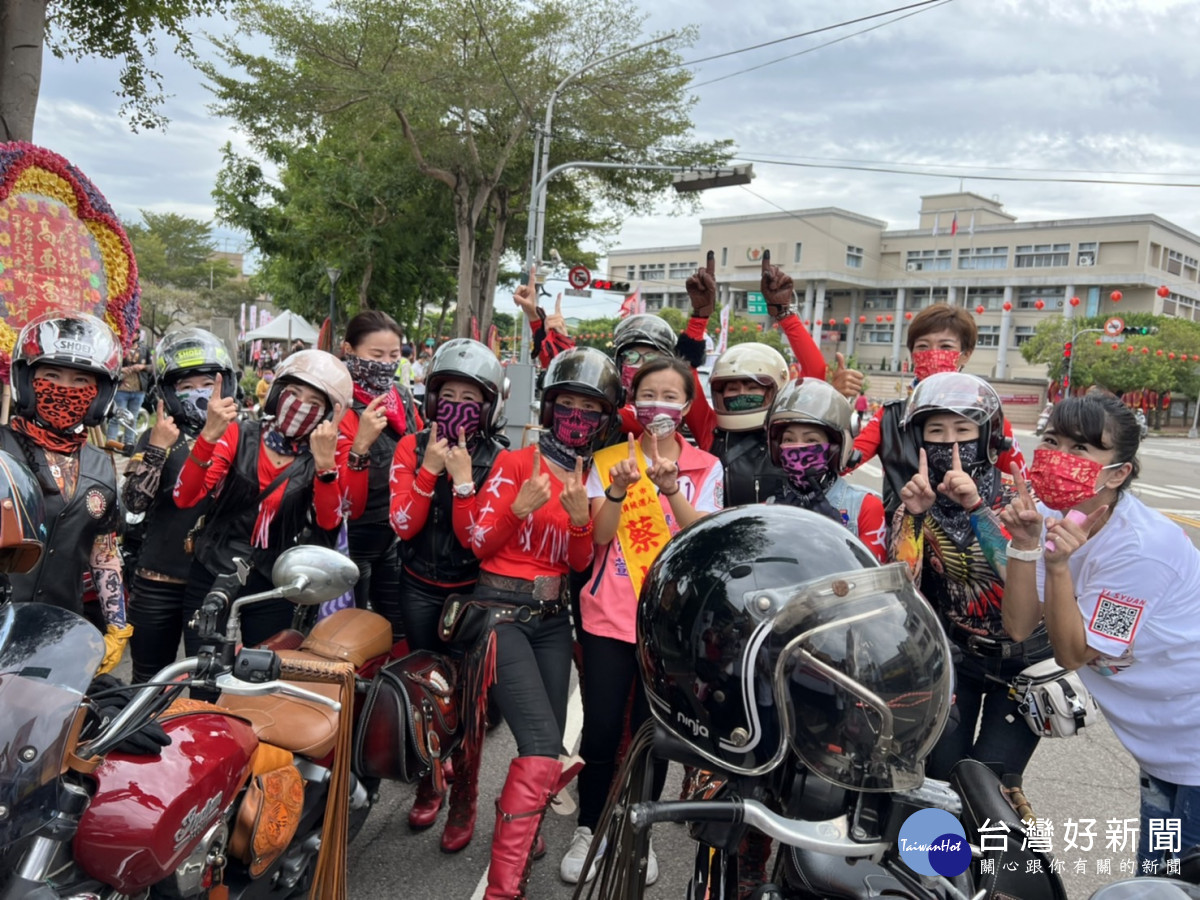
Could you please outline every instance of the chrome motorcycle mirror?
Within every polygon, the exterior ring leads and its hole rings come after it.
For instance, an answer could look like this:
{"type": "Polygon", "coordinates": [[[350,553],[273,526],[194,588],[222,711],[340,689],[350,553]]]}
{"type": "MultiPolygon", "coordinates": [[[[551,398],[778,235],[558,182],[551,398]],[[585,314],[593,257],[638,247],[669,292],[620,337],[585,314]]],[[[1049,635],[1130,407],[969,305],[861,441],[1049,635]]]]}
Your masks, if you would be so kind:
{"type": "Polygon", "coordinates": [[[346,556],[329,548],[310,545],[300,545],[284,551],[276,561],[272,570],[272,581],[282,596],[299,605],[316,605],[336,598],[353,588],[359,577],[358,566],[346,556]]]}

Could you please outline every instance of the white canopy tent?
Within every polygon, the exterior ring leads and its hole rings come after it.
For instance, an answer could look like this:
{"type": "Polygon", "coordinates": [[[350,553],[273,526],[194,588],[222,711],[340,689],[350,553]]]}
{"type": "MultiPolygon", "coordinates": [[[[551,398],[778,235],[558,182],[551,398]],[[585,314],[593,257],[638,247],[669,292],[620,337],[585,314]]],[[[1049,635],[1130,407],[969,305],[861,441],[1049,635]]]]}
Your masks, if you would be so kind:
{"type": "Polygon", "coordinates": [[[247,342],[257,340],[274,340],[291,342],[298,339],[306,344],[315,344],[318,338],[318,330],[301,317],[290,311],[285,310],[267,324],[258,328],[245,333],[243,340],[247,342]]]}

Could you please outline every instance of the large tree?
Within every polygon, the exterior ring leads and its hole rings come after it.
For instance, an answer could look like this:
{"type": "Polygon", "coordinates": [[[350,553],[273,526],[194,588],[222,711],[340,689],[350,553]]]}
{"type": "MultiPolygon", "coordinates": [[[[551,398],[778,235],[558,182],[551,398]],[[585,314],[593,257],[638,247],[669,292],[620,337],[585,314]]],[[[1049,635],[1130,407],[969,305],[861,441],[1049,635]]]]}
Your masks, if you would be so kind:
{"type": "Polygon", "coordinates": [[[0,141],[31,141],[40,87],[43,53],[46,45],[56,57],[78,60],[93,56],[123,62],[118,94],[123,100],[122,111],[134,129],[158,127],[166,123],[160,109],[163,98],[161,76],[150,63],[157,50],[157,35],[164,35],[174,43],[174,51],[185,58],[195,59],[191,39],[194,15],[207,15],[224,10],[227,0],[124,0],[120,2],[97,2],[93,0],[0,0],[0,141]]]}
{"type": "MultiPolygon", "coordinates": [[[[216,109],[236,120],[258,152],[269,160],[282,144],[307,145],[334,131],[372,141],[394,131],[396,165],[408,165],[449,192],[455,231],[458,334],[468,333],[472,316],[488,324],[501,256],[511,240],[510,229],[529,197],[533,123],[540,117],[556,85],[569,73],[622,48],[612,35],[637,37],[644,18],[628,0],[575,0],[570,4],[508,0],[344,0],[329,12],[271,0],[248,0],[234,12],[238,26],[272,41],[272,56],[252,54],[236,38],[216,40],[225,65],[204,65],[217,97],[216,109]]],[[[690,164],[723,161],[724,144],[699,147],[690,142],[688,72],[678,65],[679,40],[627,54],[574,80],[555,103],[553,162],[582,159],[612,162],[690,164]]],[[[631,209],[668,181],[664,174],[642,170],[578,176],[555,188],[565,196],[573,188],[601,196],[614,210],[631,209]]]]}

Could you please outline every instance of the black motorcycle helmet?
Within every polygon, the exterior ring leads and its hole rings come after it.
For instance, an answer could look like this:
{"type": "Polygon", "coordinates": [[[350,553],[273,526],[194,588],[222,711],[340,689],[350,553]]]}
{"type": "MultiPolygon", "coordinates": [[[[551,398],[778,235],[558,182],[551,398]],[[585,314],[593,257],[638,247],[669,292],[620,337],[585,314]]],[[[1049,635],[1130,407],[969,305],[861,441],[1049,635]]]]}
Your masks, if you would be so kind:
{"type": "Polygon", "coordinates": [[[153,370],[156,389],[164,404],[164,410],[181,424],[194,426],[197,431],[204,423],[185,422],[185,412],[175,393],[175,384],[182,378],[195,374],[222,375],[222,397],[232,399],[236,396],[238,381],[232,360],[223,342],[210,332],[194,327],[185,327],[168,333],[160,340],[153,353],[153,370]]]}
{"type": "Polygon", "coordinates": [[[481,414],[481,424],[486,434],[494,434],[499,427],[507,394],[507,386],[502,367],[495,354],[484,343],[466,338],[457,338],[446,342],[435,352],[425,377],[425,394],[423,408],[425,420],[430,423],[436,419],[438,393],[445,381],[458,380],[472,382],[483,392],[484,398],[481,414]]]}
{"type": "Polygon", "coordinates": [[[111,410],[119,380],[122,356],[117,336],[113,329],[96,317],[81,313],[43,315],[26,324],[19,334],[12,356],[11,379],[13,411],[24,418],[34,418],[36,411],[36,400],[32,386],[33,370],[39,364],[56,365],[92,373],[96,376],[98,392],[84,416],[83,424],[87,426],[101,425],[111,410]]]}
{"type": "Polygon", "coordinates": [[[860,792],[913,789],[923,781],[923,763],[943,729],[951,703],[952,671],[949,644],[933,610],[916,591],[903,564],[880,566],[864,545],[843,526],[823,516],[790,506],[752,505],[715,512],[678,533],[658,557],[643,584],[638,611],[639,660],[650,709],[660,724],[717,768],[756,776],[776,769],[790,749],[807,768],[833,784],[860,792]]]}
{"type": "Polygon", "coordinates": [[[0,574],[24,574],[35,568],[41,557],[46,533],[44,502],[43,495],[34,477],[24,464],[6,452],[0,450],[0,574]]]}
{"type": "Polygon", "coordinates": [[[602,352],[594,348],[584,347],[569,350],[555,356],[544,373],[540,411],[540,425],[548,430],[553,422],[553,407],[559,394],[572,393],[591,397],[601,402],[607,420],[597,432],[597,441],[601,441],[608,435],[620,409],[625,403],[625,394],[616,365],[602,352]]]}
{"type": "Polygon", "coordinates": [[[653,314],[640,313],[626,317],[618,322],[613,332],[614,357],[619,365],[621,353],[630,347],[637,345],[649,345],[667,355],[674,355],[677,342],[677,336],[665,319],[653,314]]]}

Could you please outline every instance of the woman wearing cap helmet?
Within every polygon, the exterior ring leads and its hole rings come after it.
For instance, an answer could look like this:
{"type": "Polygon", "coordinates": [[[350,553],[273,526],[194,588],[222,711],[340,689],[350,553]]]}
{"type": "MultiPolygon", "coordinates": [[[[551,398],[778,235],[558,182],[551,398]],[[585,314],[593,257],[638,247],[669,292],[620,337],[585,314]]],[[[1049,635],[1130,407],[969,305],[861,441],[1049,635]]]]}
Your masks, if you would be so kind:
{"type": "Polygon", "coordinates": [[[144,516],[136,531],[128,530],[123,538],[127,555],[132,552],[129,619],[135,629],[131,644],[134,682],[146,682],[174,660],[189,615],[184,606],[197,522],[207,513],[212,500],[203,497],[193,508],[179,508],[174,501],[173,490],[186,459],[205,424],[208,406],[214,399],[218,375],[222,381],[218,398],[234,399],[237,385],[233,362],[224,344],[213,333],[189,327],[167,333],[154,348],[152,374],[157,404],[156,424],[139,438],[120,490],[126,511],[144,516]]]}
{"type": "Polygon", "coordinates": [[[339,447],[348,447],[345,474],[350,505],[347,531],[350,558],[359,566],[360,576],[353,592],[358,608],[370,608],[390,619],[397,641],[404,635],[400,621],[401,581],[399,553],[396,537],[389,523],[389,474],[396,445],[403,436],[418,432],[423,426],[409,390],[396,385],[395,374],[401,351],[401,328],[389,315],[376,309],[359,313],[347,323],[342,349],[343,359],[353,381],[353,400],[339,427],[339,447]]]}
{"type": "Polygon", "coordinates": [[[1011,476],[1004,477],[995,463],[1006,444],[1000,398],[983,379],[960,373],[937,373],[920,381],[906,408],[904,427],[919,448],[918,472],[900,492],[902,504],[893,526],[892,557],[908,564],[920,589],[940,615],[950,640],[958,649],[956,700],[960,724],[942,735],[928,763],[929,776],[945,780],[956,763],[969,757],[989,765],[1000,776],[1020,777],[1038,741],[1017,710],[1017,702],[1009,697],[1008,684],[1022,669],[1052,654],[1044,626],[1039,626],[1024,642],[1014,642],[1005,631],[1002,615],[1006,569],[1005,552],[1007,540],[997,515],[1016,494],[1011,476]]]}
{"type": "Polygon", "coordinates": [[[20,332],[13,354],[11,378],[15,415],[0,431],[0,448],[27,463],[44,496],[49,525],[43,558],[31,572],[11,578],[15,602],[46,602],[87,616],[105,635],[106,653],[100,672],[107,672],[118,665],[133,629],[126,622],[125,596],[116,530],[119,513],[114,469],[107,455],[87,442],[87,427],[99,425],[111,410],[119,377],[121,353],[115,332],[103,322],[87,314],[50,315],[30,321],[20,332]],[[83,586],[85,574],[90,574],[100,603],[82,603],[83,586]]]}
{"type": "MultiPolygon", "coordinates": [[[[237,594],[269,590],[272,565],[281,552],[300,540],[311,523],[313,540],[332,545],[342,521],[342,488],[337,452],[338,422],[352,399],[352,382],[344,363],[322,350],[294,351],[280,364],[264,409],[266,422],[237,421],[237,400],[223,396],[208,403],[205,425],[184,464],[173,492],[179,506],[190,508],[212,493],[216,498],[195,543],[195,556],[184,601],[188,611],[198,610],[210,588],[227,590],[231,601],[237,594]],[[252,565],[245,587],[231,583],[237,557],[252,565]]],[[[244,644],[258,644],[292,622],[292,606],[285,599],[250,605],[241,616],[244,644]]],[[[184,637],[191,653],[197,638],[190,631],[184,637]]]]}
{"type": "Polygon", "coordinates": [[[772,406],[767,419],[768,446],[772,462],[784,471],[787,481],[781,494],[769,501],[812,510],[847,526],[881,562],[886,562],[888,553],[883,505],[877,494],[849,484],[838,475],[846,468],[853,453],[850,404],[831,384],[814,379],[790,382],[782,389],[772,406]]]}
{"type": "Polygon", "coordinates": [[[598,350],[580,347],[557,356],[546,370],[541,405],[542,434],[538,444],[518,451],[503,451],[478,495],[469,488],[454,500],[454,530],[482,561],[474,598],[511,605],[514,615],[473,646],[463,666],[465,691],[473,710],[467,716],[467,745],[478,748],[482,712],[494,660],[494,697],[517,742],[517,751],[498,801],[486,899],[524,897],[524,882],[543,814],[563,781],[559,757],[564,732],[572,653],[572,629],[566,610],[567,575],[586,570],[592,561],[593,533],[585,481],[594,448],[608,432],[625,397],[614,363],[598,350]]]}
{"type": "MultiPolygon", "coordinates": [[[[479,559],[459,538],[453,526],[456,497],[468,498],[480,489],[503,447],[498,436],[503,413],[504,381],[501,366],[494,353],[480,341],[456,339],[444,343],[435,354],[426,373],[425,414],[430,426],[418,433],[405,435],[396,445],[390,476],[390,523],[399,538],[405,590],[392,627],[405,630],[410,649],[449,653],[450,647],[441,639],[439,627],[443,607],[450,594],[471,592],[479,573],[479,559]]],[[[452,755],[454,774],[448,819],[441,838],[442,850],[455,853],[465,848],[474,834],[478,785],[478,747],[463,744],[452,755]]],[[[429,775],[420,782],[409,816],[410,826],[417,829],[433,826],[444,799],[429,775]]]]}

